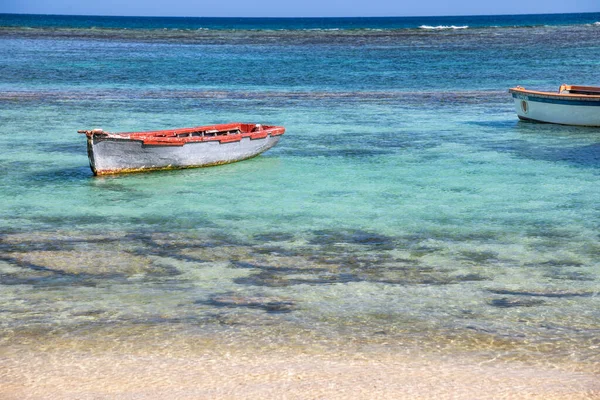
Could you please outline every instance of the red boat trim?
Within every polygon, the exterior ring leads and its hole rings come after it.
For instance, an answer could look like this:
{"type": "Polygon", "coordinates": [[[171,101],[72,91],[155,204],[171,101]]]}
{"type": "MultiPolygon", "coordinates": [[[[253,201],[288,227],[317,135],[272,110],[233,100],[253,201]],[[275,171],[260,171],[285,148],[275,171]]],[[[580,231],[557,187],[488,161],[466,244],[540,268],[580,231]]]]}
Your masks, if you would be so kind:
{"type": "Polygon", "coordinates": [[[77,131],[85,134],[90,138],[96,136],[109,139],[142,141],[143,145],[148,146],[182,146],[188,143],[192,143],[216,141],[220,143],[231,143],[240,141],[245,138],[256,139],[263,139],[269,136],[278,136],[284,134],[286,128],[279,126],[264,126],[255,124],[237,123],[225,124],[168,130],[140,132],[113,133],[105,132],[99,129],[88,131],[77,131]]]}
{"type": "Polygon", "coordinates": [[[242,137],[241,135],[230,135],[232,136],[228,136],[221,138],[218,139],[219,142],[222,143],[238,142],[241,141],[242,137]]]}

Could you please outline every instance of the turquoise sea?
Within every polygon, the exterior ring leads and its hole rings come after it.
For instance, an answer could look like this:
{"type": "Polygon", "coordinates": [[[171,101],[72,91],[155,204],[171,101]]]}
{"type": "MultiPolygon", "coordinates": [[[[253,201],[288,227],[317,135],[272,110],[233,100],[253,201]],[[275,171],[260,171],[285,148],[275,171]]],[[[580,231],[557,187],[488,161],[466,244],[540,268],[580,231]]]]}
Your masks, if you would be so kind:
{"type": "Polygon", "coordinates": [[[255,340],[265,346],[290,343],[313,348],[386,349],[480,354],[487,358],[567,365],[598,372],[600,363],[600,129],[518,122],[507,88],[514,86],[556,91],[561,83],[600,85],[600,13],[587,14],[414,18],[269,19],[94,17],[0,14],[0,343],[4,346],[45,340],[156,335],[218,340],[234,345],[244,340],[255,340]],[[233,121],[283,125],[288,130],[275,148],[252,160],[211,168],[94,178],[88,165],[85,137],[76,130],[98,128],[117,132],[193,126],[233,121]]]}

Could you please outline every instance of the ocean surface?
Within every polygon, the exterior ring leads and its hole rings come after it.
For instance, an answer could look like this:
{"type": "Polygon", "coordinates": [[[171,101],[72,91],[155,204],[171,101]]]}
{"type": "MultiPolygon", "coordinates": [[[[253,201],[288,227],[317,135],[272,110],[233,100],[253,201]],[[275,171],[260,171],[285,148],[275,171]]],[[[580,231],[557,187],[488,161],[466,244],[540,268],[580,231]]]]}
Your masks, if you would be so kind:
{"type": "Polygon", "coordinates": [[[543,90],[557,90],[560,83],[600,85],[600,13],[584,14],[465,17],[288,19],[92,17],[0,14],[0,346],[48,340],[168,336],[238,343],[249,339],[266,346],[293,344],[310,348],[431,351],[446,355],[468,352],[490,359],[532,361],[600,372],[600,129],[518,122],[507,88],[518,85],[543,90]],[[98,128],[116,132],[194,126],[232,121],[282,125],[288,130],[275,148],[252,160],[211,168],[94,178],[88,165],[85,137],[76,130],[98,128]]]}

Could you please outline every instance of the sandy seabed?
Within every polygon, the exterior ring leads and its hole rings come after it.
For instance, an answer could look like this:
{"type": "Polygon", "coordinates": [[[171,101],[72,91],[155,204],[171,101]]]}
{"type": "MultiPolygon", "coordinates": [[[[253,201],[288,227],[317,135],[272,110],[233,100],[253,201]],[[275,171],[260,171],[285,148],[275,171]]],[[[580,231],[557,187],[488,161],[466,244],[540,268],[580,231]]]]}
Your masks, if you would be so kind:
{"type": "Polygon", "coordinates": [[[476,360],[465,357],[442,358],[373,352],[350,354],[340,354],[333,352],[314,354],[288,349],[273,351],[225,351],[221,349],[179,354],[146,353],[142,351],[114,350],[33,349],[25,348],[3,349],[0,359],[0,399],[262,399],[600,399],[600,376],[593,373],[579,372],[556,368],[527,365],[515,362],[501,362],[476,360]]]}

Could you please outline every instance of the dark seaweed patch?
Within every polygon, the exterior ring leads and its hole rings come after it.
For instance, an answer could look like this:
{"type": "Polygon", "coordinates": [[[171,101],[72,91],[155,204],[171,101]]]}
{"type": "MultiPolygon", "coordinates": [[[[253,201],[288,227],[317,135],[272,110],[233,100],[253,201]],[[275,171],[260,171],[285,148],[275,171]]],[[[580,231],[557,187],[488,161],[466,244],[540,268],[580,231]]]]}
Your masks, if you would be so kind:
{"type": "Polygon", "coordinates": [[[253,269],[256,268],[262,268],[263,266],[255,264],[248,262],[236,261],[232,261],[231,263],[234,267],[241,268],[253,269]]]}
{"type": "Polygon", "coordinates": [[[288,313],[292,311],[296,308],[296,303],[290,300],[272,297],[252,296],[245,296],[230,294],[226,294],[222,295],[214,295],[207,301],[199,301],[195,304],[205,304],[217,307],[238,308],[243,308],[260,309],[270,313],[288,313]]]}
{"type": "Polygon", "coordinates": [[[239,236],[234,236],[225,232],[213,232],[208,239],[208,242],[213,246],[226,246],[247,247],[252,245],[252,243],[239,236]]]}
{"type": "Polygon", "coordinates": [[[444,285],[462,282],[487,280],[488,278],[475,274],[452,276],[446,270],[436,270],[430,267],[408,266],[400,266],[384,267],[380,265],[354,265],[350,266],[342,264],[344,268],[336,268],[336,273],[329,270],[317,268],[282,268],[255,264],[244,262],[235,262],[236,267],[259,269],[259,271],[249,276],[235,279],[234,282],[239,284],[259,286],[280,287],[302,284],[316,285],[344,283],[365,281],[397,285],[444,285]],[[310,278],[295,278],[289,275],[296,274],[311,274],[310,278]]]}
{"type": "Polygon", "coordinates": [[[294,236],[292,234],[283,232],[272,232],[268,233],[256,234],[252,236],[253,240],[261,242],[274,242],[289,241],[293,240],[294,236]]]}
{"type": "Polygon", "coordinates": [[[193,316],[171,317],[157,316],[153,316],[153,317],[146,319],[132,321],[128,321],[137,324],[143,324],[141,325],[150,324],[163,324],[167,325],[178,324],[198,324],[198,318],[193,316]]]}
{"type": "Polygon", "coordinates": [[[467,325],[469,326],[465,326],[465,329],[474,330],[472,331],[487,333],[493,333],[494,331],[487,328],[485,328],[477,326],[471,325],[467,325]]]}
{"type": "Polygon", "coordinates": [[[179,250],[189,248],[206,247],[209,245],[203,243],[200,245],[195,241],[191,243],[177,236],[175,237],[165,237],[159,244],[154,238],[151,232],[136,232],[125,235],[126,239],[133,242],[138,242],[146,247],[141,251],[150,254],[161,254],[164,252],[178,251],[179,250]]]}
{"type": "Polygon", "coordinates": [[[310,244],[319,245],[332,245],[340,243],[344,243],[358,245],[375,246],[379,247],[384,246],[393,247],[394,242],[393,239],[387,236],[372,232],[359,230],[345,231],[327,230],[313,231],[314,237],[309,242],[310,244]]]}
{"type": "Polygon", "coordinates": [[[335,284],[340,283],[358,282],[364,280],[357,276],[357,275],[345,273],[337,274],[322,274],[312,278],[290,278],[280,273],[273,271],[263,271],[246,277],[233,279],[236,284],[255,286],[278,287],[285,287],[304,284],[313,285],[335,284]]]}
{"type": "Polygon", "coordinates": [[[462,251],[460,254],[463,259],[477,263],[484,263],[497,260],[498,255],[496,252],[486,251],[462,251]]]}
{"type": "Polygon", "coordinates": [[[491,243],[497,243],[499,239],[499,233],[495,231],[491,230],[489,231],[479,231],[457,232],[442,232],[444,231],[438,233],[432,232],[429,237],[433,239],[445,242],[449,240],[457,242],[491,243]]]}
{"type": "Polygon", "coordinates": [[[578,271],[568,272],[557,271],[553,271],[545,276],[546,277],[557,280],[582,281],[593,281],[596,279],[592,275],[584,273],[578,271]]]}
{"type": "Polygon", "coordinates": [[[263,271],[268,272],[280,274],[289,273],[322,273],[324,270],[320,268],[306,268],[284,267],[272,266],[266,265],[256,264],[249,262],[236,261],[232,261],[231,264],[235,267],[240,268],[255,269],[259,269],[263,271]]]}
{"type": "Polygon", "coordinates": [[[436,286],[453,284],[457,283],[457,280],[451,277],[447,276],[427,275],[422,276],[412,276],[402,277],[394,279],[387,279],[379,278],[373,279],[370,281],[381,283],[391,284],[396,285],[427,285],[436,286]]]}
{"type": "Polygon", "coordinates": [[[466,282],[479,281],[484,281],[489,280],[489,278],[476,273],[472,273],[470,274],[458,275],[454,278],[458,281],[466,282]]]}
{"type": "Polygon", "coordinates": [[[111,221],[111,219],[104,216],[88,214],[84,215],[67,216],[61,215],[48,215],[35,217],[37,221],[55,226],[63,226],[70,227],[74,226],[91,225],[104,224],[111,221]]]}
{"type": "Polygon", "coordinates": [[[422,247],[418,247],[413,249],[411,249],[410,253],[411,257],[415,257],[418,258],[433,254],[439,251],[441,249],[433,247],[423,246],[422,247]]]}
{"type": "Polygon", "coordinates": [[[536,238],[542,238],[551,240],[554,239],[559,239],[559,240],[572,238],[575,234],[573,232],[557,229],[555,226],[548,222],[544,223],[537,221],[535,225],[526,231],[526,236],[536,238]]]}
{"type": "Polygon", "coordinates": [[[584,292],[576,291],[578,292],[568,291],[524,291],[501,289],[490,289],[489,291],[494,294],[507,295],[521,296],[540,297],[559,298],[580,297],[589,297],[594,295],[594,292],[584,292]]]}
{"type": "Polygon", "coordinates": [[[156,269],[152,269],[145,274],[149,277],[173,277],[182,275],[182,272],[178,269],[172,266],[166,265],[160,265],[160,267],[156,269]]]}
{"type": "Polygon", "coordinates": [[[501,298],[497,299],[493,299],[489,301],[489,304],[495,307],[502,308],[525,307],[530,307],[537,306],[545,304],[545,301],[538,299],[529,299],[507,298],[501,298]]]}
{"type": "Polygon", "coordinates": [[[479,274],[475,273],[460,275],[452,275],[453,270],[420,265],[417,263],[407,263],[378,266],[371,268],[361,268],[358,275],[366,281],[400,285],[442,285],[457,284],[463,282],[481,281],[489,279],[479,274]]]}
{"type": "Polygon", "coordinates": [[[37,272],[49,273],[59,275],[70,275],[69,273],[62,271],[53,269],[40,265],[29,263],[22,262],[18,260],[14,259],[10,257],[0,257],[0,260],[4,261],[22,268],[28,269],[37,272]]]}
{"type": "Polygon", "coordinates": [[[138,227],[147,231],[158,230],[157,228],[169,230],[182,230],[204,228],[213,228],[218,226],[209,219],[200,215],[194,214],[186,214],[185,217],[179,217],[155,215],[150,214],[139,217],[130,217],[127,222],[134,224],[138,227]]]}
{"type": "Polygon", "coordinates": [[[73,312],[71,315],[75,317],[94,317],[102,315],[102,314],[106,313],[106,310],[89,310],[87,311],[73,312]]]}
{"type": "Polygon", "coordinates": [[[580,267],[584,266],[584,264],[580,262],[567,260],[549,260],[549,261],[538,263],[529,263],[525,264],[525,266],[530,267],[580,267]]]}
{"type": "Polygon", "coordinates": [[[301,250],[292,248],[286,248],[277,246],[273,246],[269,245],[270,246],[254,246],[252,251],[256,254],[275,255],[285,256],[287,257],[302,256],[303,254],[301,250]]]}
{"type": "MultiPolygon", "coordinates": [[[[420,265],[419,261],[406,260],[402,260],[400,264],[396,264],[390,265],[385,267],[386,270],[391,271],[401,271],[405,273],[412,273],[417,270],[420,273],[424,273],[436,271],[434,267],[425,265],[420,265]]],[[[398,262],[395,259],[394,262],[398,262]]]]}
{"type": "Polygon", "coordinates": [[[253,274],[247,277],[236,278],[232,281],[237,284],[255,286],[278,287],[286,287],[291,285],[290,281],[284,276],[263,271],[256,274],[253,274]]]}
{"type": "MultiPolygon", "coordinates": [[[[55,237],[38,240],[24,240],[17,242],[10,242],[8,243],[0,236],[0,250],[5,254],[10,253],[28,251],[26,252],[37,251],[58,251],[75,249],[79,245],[92,244],[96,245],[101,244],[110,244],[123,241],[123,238],[100,237],[96,237],[88,239],[79,237],[68,237],[66,238],[59,235],[55,237]]],[[[8,258],[4,257],[0,257],[0,259],[11,260],[8,258]]]]}
{"type": "Polygon", "coordinates": [[[131,254],[141,256],[148,256],[150,255],[162,257],[188,262],[206,262],[210,260],[199,259],[198,257],[185,255],[180,253],[180,250],[200,247],[197,245],[193,245],[182,243],[165,243],[159,244],[155,243],[149,235],[140,235],[134,234],[133,237],[141,242],[145,246],[133,249],[128,252],[131,254]]]}
{"type": "Polygon", "coordinates": [[[143,246],[132,251],[138,255],[154,255],[190,262],[206,262],[211,260],[192,255],[180,253],[182,250],[205,249],[212,249],[234,247],[249,247],[245,244],[239,244],[240,241],[228,235],[214,235],[204,238],[188,238],[182,235],[174,235],[156,236],[152,229],[146,232],[133,233],[126,236],[127,239],[140,242],[143,246]]]}
{"type": "Polygon", "coordinates": [[[349,253],[351,254],[342,253],[337,249],[327,249],[329,253],[313,255],[308,257],[309,260],[320,264],[333,265],[337,265],[356,270],[379,268],[384,264],[395,261],[390,255],[385,253],[375,253],[367,254],[363,253],[359,254],[349,253]]]}
{"type": "Polygon", "coordinates": [[[452,187],[454,188],[442,189],[443,191],[454,193],[460,193],[475,194],[479,192],[479,191],[480,190],[469,187],[452,187]]]}

